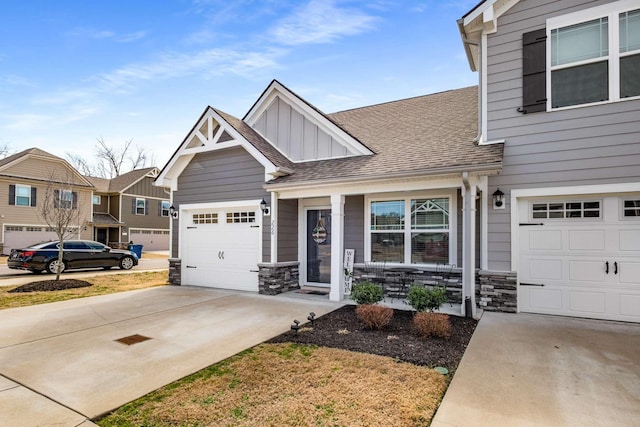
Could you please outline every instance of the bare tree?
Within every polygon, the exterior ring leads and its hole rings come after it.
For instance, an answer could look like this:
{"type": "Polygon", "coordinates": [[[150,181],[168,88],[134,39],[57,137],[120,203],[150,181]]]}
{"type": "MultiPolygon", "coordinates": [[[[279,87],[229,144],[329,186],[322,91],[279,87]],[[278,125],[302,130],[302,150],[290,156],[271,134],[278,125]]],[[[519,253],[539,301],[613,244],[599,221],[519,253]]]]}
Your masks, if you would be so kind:
{"type": "Polygon", "coordinates": [[[91,164],[81,157],[75,154],[67,152],[66,155],[70,163],[85,175],[94,176],[105,178],[113,178],[135,169],[142,168],[152,165],[155,161],[154,156],[138,146],[133,146],[133,139],[127,140],[122,147],[118,148],[107,144],[103,138],[98,138],[95,148],[96,164],[91,164]]]}
{"type": "Polygon", "coordinates": [[[56,272],[56,280],[60,280],[60,273],[64,270],[65,266],[63,259],[63,247],[66,240],[78,233],[83,224],[83,217],[84,209],[78,198],[78,193],[74,190],[73,179],[73,175],[69,172],[62,178],[54,171],[49,174],[48,182],[42,202],[39,204],[38,215],[42,218],[52,231],[56,233],[59,242],[58,259],[49,262],[47,269],[56,272]]]}
{"type": "Polygon", "coordinates": [[[11,153],[11,151],[8,145],[9,144],[0,144],[0,158],[4,158],[10,155],[11,153]]]}

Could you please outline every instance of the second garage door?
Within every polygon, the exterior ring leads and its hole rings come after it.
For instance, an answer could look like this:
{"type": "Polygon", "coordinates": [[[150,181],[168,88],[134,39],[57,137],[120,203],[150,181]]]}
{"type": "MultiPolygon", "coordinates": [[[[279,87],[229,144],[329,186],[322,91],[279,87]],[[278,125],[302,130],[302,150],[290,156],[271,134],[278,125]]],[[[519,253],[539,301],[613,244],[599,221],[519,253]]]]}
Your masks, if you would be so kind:
{"type": "Polygon", "coordinates": [[[519,224],[519,261],[518,276],[519,282],[518,301],[520,311],[592,318],[640,322],[640,196],[595,196],[589,197],[554,199],[539,199],[520,200],[518,204],[519,224]]]}
{"type": "Polygon", "coordinates": [[[181,249],[182,247],[182,283],[186,285],[202,286],[249,291],[258,291],[258,265],[260,261],[261,227],[258,207],[254,208],[244,208],[228,209],[195,209],[184,212],[183,217],[181,249]]]}

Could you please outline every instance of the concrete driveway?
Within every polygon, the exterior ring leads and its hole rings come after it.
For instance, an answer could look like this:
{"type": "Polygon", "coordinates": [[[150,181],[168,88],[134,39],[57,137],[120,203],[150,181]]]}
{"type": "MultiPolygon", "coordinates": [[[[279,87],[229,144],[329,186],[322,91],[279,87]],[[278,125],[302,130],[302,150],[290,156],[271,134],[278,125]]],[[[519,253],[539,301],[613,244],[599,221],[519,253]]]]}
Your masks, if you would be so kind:
{"type": "Polygon", "coordinates": [[[638,426],[640,421],[640,324],[526,314],[509,314],[485,312],[482,317],[431,426],[435,427],[468,426],[617,426],[638,426]]]}
{"type": "Polygon", "coordinates": [[[253,294],[192,287],[165,286],[149,289],[0,311],[0,426],[92,425],[84,421],[105,413],[149,392],[288,330],[293,319],[306,320],[309,311],[321,315],[336,309],[339,305],[323,301],[264,296],[253,294]],[[150,338],[135,344],[127,345],[115,340],[136,335],[150,338]]]}

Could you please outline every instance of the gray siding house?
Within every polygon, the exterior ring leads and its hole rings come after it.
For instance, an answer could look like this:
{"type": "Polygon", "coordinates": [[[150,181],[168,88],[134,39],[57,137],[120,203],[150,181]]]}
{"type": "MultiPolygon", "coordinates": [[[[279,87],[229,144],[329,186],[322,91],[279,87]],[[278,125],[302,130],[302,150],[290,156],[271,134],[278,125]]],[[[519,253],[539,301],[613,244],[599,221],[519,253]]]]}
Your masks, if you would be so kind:
{"type": "Polygon", "coordinates": [[[503,164],[500,173],[489,177],[487,190],[491,195],[499,189],[504,195],[504,204],[487,204],[487,223],[484,229],[481,270],[504,274],[504,283],[484,280],[480,271],[481,296],[479,306],[491,309],[496,300],[508,301],[511,309],[520,311],[639,322],[640,318],[640,0],[605,1],[563,0],[483,1],[457,22],[471,67],[480,74],[480,146],[504,146],[503,164]]]}
{"type": "Polygon", "coordinates": [[[329,114],[325,114],[274,79],[241,120],[208,106],[157,178],[156,185],[171,187],[171,202],[174,209],[169,279],[175,284],[221,287],[272,294],[307,285],[327,287],[330,300],[341,300],[349,290],[345,283],[344,264],[345,250],[354,249],[356,278],[368,261],[384,262],[391,280],[399,280],[393,267],[412,267],[418,271],[416,279],[430,280],[439,264],[456,265],[449,287],[450,294],[459,302],[468,297],[475,301],[476,267],[480,262],[479,225],[488,205],[487,179],[501,170],[503,145],[477,145],[477,87],[471,87],[329,114]]]}

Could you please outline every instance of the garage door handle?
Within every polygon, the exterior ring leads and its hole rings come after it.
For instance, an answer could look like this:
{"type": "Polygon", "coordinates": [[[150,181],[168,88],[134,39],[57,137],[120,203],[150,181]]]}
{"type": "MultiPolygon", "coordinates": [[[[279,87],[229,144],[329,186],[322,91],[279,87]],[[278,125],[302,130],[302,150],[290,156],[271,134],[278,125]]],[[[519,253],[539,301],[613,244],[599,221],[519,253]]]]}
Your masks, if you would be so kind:
{"type": "Polygon", "coordinates": [[[545,224],[541,222],[539,223],[519,223],[520,226],[542,226],[545,224]]]}
{"type": "Polygon", "coordinates": [[[222,260],[224,260],[224,251],[219,251],[218,254],[218,258],[222,260]]]}
{"type": "Polygon", "coordinates": [[[528,283],[521,282],[520,285],[523,286],[528,286],[543,287],[546,285],[542,284],[528,283]]]}
{"type": "Polygon", "coordinates": [[[187,265],[186,268],[190,268],[194,269],[198,267],[194,266],[187,265]]]}
{"type": "Polygon", "coordinates": [[[606,267],[605,272],[607,274],[609,274],[609,263],[608,260],[605,264],[606,267]]]}
{"type": "Polygon", "coordinates": [[[617,262],[614,262],[614,274],[617,275],[618,273],[618,266],[617,262]]]}

